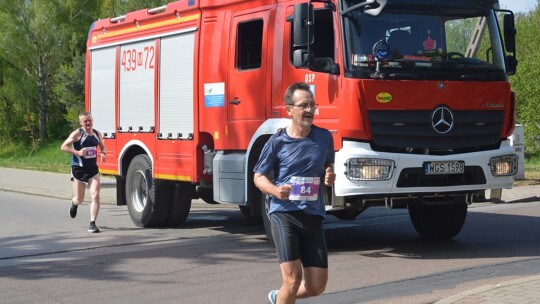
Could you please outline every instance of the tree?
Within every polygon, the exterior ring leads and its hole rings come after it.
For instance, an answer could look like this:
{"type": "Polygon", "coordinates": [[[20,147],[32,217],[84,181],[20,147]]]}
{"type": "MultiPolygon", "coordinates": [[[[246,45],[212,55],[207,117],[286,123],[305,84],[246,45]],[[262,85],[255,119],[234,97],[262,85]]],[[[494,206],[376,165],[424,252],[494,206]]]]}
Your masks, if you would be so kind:
{"type": "Polygon", "coordinates": [[[22,74],[8,63],[0,58],[0,139],[4,142],[10,143],[15,140],[25,140],[29,138],[27,130],[39,135],[37,125],[31,129],[25,128],[25,120],[24,116],[33,112],[33,105],[29,102],[36,94],[36,88],[26,76],[22,74]]]}
{"type": "Polygon", "coordinates": [[[517,21],[517,35],[516,39],[517,49],[517,58],[519,63],[516,75],[511,77],[512,87],[516,94],[517,114],[517,122],[524,126],[526,155],[540,155],[540,88],[536,83],[540,76],[540,58],[538,55],[538,47],[540,44],[540,11],[538,8],[534,11],[526,14],[518,14],[516,19],[517,21]]]}
{"type": "Polygon", "coordinates": [[[53,90],[57,107],[51,108],[62,117],[56,117],[56,119],[52,124],[53,137],[64,137],[66,128],[70,129],[78,126],[78,115],[84,108],[84,82],[86,42],[89,29],[93,21],[97,20],[104,2],[103,0],[68,0],[64,2],[62,14],[59,14],[59,22],[65,24],[62,28],[64,29],[63,37],[68,41],[67,48],[69,52],[69,58],[63,62],[54,75],[54,81],[53,90]]]}
{"type": "Polygon", "coordinates": [[[0,58],[19,73],[29,79],[36,87],[36,95],[30,97],[38,116],[40,139],[44,143],[48,136],[47,128],[49,107],[55,103],[52,92],[53,77],[63,62],[68,62],[78,52],[84,49],[85,34],[91,21],[94,17],[100,2],[91,0],[82,1],[72,0],[50,0],[46,1],[32,0],[0,0],[0,27],[2,31],[0,38],[0,58]],[[82,30],[81,25],[83,23],[86,30],[82,30]],[[93,13],[90,17],[88,12],[93,13]]]}
{"type": "Polygon", "coordinates": [[[66,121],[71,125],[70,129],[78,127],[78,117],[80,112],[84,110],[84,93],[85,85],[84,81],[85,75],[85,57],[83,53],[73,58],[72,62],[62,65],[58,72],[55,76],[56,82],[54,89],[58,102],[63,106],[64,110],[63,114],[66,121]]]}
{"type": "Polygon", "coordinates": [[[101,5],[102,18],[115,17],[123,15],[127,13],[127,12],[139,10],[147,8],[153,8],[161,6],[171,2],[171,0],[128,0],[103,0],[102,7],[101,5]]]}
{"type": "Polygon", "coordinates": [[[3,34],[0,38],[0,52],[3,58],[11,66],[30,79],[37,85],[37,105],[39,117],[39,127],[41,140],[45,142],[47,138],[46,122],[47,116],[48,92],[51,77],[51,72],[60,61],[62,57],[62,49],[63,41],[59,35],[58,25],[51,22],[49,18],[56,10],[56,1],[12,1],[4,0],[0,8],[0,26],[3,30],[3,34]]]}

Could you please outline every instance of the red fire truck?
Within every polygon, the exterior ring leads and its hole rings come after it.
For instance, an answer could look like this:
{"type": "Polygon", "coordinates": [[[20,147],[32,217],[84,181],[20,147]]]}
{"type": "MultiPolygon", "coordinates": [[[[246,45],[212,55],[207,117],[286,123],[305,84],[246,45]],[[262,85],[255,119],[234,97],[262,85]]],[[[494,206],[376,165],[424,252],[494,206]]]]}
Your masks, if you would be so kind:
{"type": "Polygon", "coordinates": [[[95,21],[90,28],[87,45],[86,86],[86,108],[93,113],[96,129],[103,132],[108,150],[107,162],[100,164],[101,174],[116,176],[118,205],[126,205],[134,224],[145,227],[181,225],[186,219],[193,199],[201,199],[210,204],[236,204],[246,217],[261,217],[267,225],[263,196],[254,185],[252,170],[266,141],[277,130],[289,124],[282,97],[289,83],[304,81],[310,84],[318,105],[314,124],[332,131],[336,152],[336,184],[327,190],[327,213],[344,220],[353,219],[369,207],[408,208],[411,220],[419,234],[427,238],[448,239],[459,233],[465,221],[468,205],[483,198],[485,189],[511,188],[517,168],[517,156],[508,140],[514,129],[515,98],[507,77],[516,71],[514,14],[500,8],[497,0],[412,0],[408,1],[390,0],[181,0],[160,7],[135,11],[122,16],[95,21]]]}

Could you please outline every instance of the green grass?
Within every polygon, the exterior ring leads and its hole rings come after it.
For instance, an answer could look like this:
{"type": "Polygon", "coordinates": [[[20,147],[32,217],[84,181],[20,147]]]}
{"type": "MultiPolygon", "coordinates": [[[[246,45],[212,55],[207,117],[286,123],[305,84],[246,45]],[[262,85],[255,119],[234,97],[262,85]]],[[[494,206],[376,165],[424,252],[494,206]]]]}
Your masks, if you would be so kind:
{"type": "Polygon", "coordinates": [[[46,144],[41,146],[37,151],[33,151],[31,145],[15,144],[0,144],[0,167],[24,169],[63,173],[70,173],[70,155],[67,154],[60,151],[60,147],[63,141],[64,140],[52,140],[46,144]]]}
{"type": "Polygon", "coordinates": [[[531,179],[540,180],[540,156],[535,156],[531,157],[526,157],[525,160],[525,175],[526,179],[531,179]]]}
{"type": "Polygon", "coordinates": [[[534,156],[530,157],[526,157],[525,159],[525,163],[531,165],[531,166],[540,167],[540,156],[534,156]]]}

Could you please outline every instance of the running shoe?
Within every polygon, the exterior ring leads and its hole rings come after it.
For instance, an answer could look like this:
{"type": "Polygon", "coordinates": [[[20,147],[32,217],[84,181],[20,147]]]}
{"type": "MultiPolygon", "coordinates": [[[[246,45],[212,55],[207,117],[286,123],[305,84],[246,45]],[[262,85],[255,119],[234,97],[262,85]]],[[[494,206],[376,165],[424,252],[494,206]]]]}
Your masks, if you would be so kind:
{"type": "Polygon", "coordinates": [[[78,206],[73,204],[72,200],[71,202],[71,206],[69,211],[71,218],[75,218],[77,214],[77,210],[78,206]]]}
{"type": "Polygon", "coordinates": [[[276,304],[277,302],[277,300],[278,290],[273,290],[268,293],[268,298],[271,304],[276,304]]]}
{"type": "Polygon", "coordinates": [[[90,223],[89,227],[88,232],[95,233],[99,233],[100,231],[100,229],[96,226],[95,222],[90,222],[90,223]]]}

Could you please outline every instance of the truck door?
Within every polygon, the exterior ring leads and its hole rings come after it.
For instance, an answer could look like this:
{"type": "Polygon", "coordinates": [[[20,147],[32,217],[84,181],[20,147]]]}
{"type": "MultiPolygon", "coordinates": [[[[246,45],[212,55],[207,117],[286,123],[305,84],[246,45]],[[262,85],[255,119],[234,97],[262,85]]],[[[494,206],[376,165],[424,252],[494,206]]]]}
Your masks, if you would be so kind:
{"type": "MultiPolygon", "coordinates": [[[[303,81],[309,84],[319,106],[315,113],[315,124],[321,127],[327,128],[333,132],[338,129],[339,105],[339,79],[338,75],[329,71],[317,71],[311,70],[306,67],[302,68],[297,68],[292,65],[293,59],[293,51],[297,47],[293,46],[294,26],[293,22],[287,22],[284,27],[282,62],[281,92],[285,92],[286,89],[290,84],[303,81]]],[[[314,13],[314,37],[313,42],[310,46],[310,51],[316,60],[325,58],[339,64],[339,54],[338,39],[339,27],[338,18],[334,18],[335,13],[332,9],[324,7],[322,3],[316,3],[314,13]]],[[[284,111],[283,100],[278,98],[273,98],[273,110],[281,108],[284,111]]],[[[294,6],[287,7],[285,16],[290,17],[289,20],[294,16],[294,6]]],[[[282,116],[287,114],[283,111],[282,116]]]]}
{"type": "Polygon", "coordinates": [[[234,149],[246,149],[252,136],[258,127],[265,119],[268,98],[267,94],[270,81],[267,72],[266,58],[267,54],[267,32],[269,15],[269,11],[251,12],[232,17],[229,56],[228,79],[226,89],[226,101],[228,109],[228,128],[229,148],[234,149]]]}

